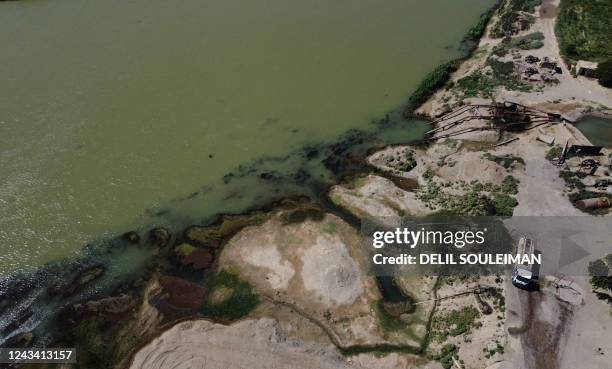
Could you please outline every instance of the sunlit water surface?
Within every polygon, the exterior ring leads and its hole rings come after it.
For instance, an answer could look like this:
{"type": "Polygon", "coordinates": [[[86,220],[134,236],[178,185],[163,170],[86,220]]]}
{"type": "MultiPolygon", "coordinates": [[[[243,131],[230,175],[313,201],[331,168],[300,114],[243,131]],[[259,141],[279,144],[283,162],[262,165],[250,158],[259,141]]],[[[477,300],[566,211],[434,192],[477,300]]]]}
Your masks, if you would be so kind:
{"type": "MultiPolygon", "coordinates": [[[[0,273],[37,266],[50,260],[78,253],[83,245],[135,227],[156,223],[200,221],[217,212],[237,212],[270,197],[299,191],[299,185],[264,185],[258,176],[244,176],[224,185],[223,176],[240,165],[249,165],[261,158],[277,158],[266,164],[281,173],[303,164],[303,160],[284,160],[304,146],[331,142],[348,129],[372,130],[372,122],[401,105],[421,78],[437,64],[457,56],[460,38],[494,0],[383,0],[249,0],[185,0],[179,1],[143,0],[39,0],[18,2],[0,2],[0,228],[0,273]]],[[[392,140],[406,141],[421,135],[424,127],[407,125],[405,130],[394,131],[392,140]]]]}

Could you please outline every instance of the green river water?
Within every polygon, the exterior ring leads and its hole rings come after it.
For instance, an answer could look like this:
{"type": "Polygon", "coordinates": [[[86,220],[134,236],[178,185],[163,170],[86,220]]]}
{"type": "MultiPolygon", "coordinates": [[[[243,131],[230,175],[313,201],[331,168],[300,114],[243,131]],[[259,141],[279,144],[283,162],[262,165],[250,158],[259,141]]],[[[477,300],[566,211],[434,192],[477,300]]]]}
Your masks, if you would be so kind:
{"type": "MultiPolygon", "coordinates": [[[[368,0],[214,0],[150,1],[34,0],[19,2],[0,2],[0,253],[0,274],[35,267],[48,261],[76,254],[86,244],[134,227],[172,221],[183,224],[200,221],[218,212],[237,212],[275,195],[300,191],[300,180],[293,185],[264,184],[259,177],[246,175],[225,184],[222,177],[242,165],[251,165],[264,157],[267,167],[284,174],[305,161],[290,155],[305,146],[332,142],[349,129],[373,130],[372,121],[400,106],[423,76],[441,62],[459,56],[458,45],[465,32],[494,0],[390,0],[384,1],[368,0]]],[[[403,128],[388,132],[381,140],[407,141],[422,134],[424,125],[407,122],[403,128]]],[[[313,169],[312,175],[328,176],[313,169]]]]}
{"type": "Polygon", "coordinates": [[[587,118],[580,121],[575,125],[589,140],[593,145],[597,145],[609,148],[612,148],[612,121],[599,118],[587,118]]]}

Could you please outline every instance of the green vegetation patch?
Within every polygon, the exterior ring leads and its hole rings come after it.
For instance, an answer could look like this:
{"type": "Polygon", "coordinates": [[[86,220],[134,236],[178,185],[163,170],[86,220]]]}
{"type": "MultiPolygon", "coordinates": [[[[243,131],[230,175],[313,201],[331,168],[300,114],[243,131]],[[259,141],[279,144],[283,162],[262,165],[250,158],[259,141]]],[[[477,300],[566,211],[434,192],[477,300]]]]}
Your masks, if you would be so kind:
{"type": "Polygon", "coordinates": [[[520,164],[525,165],[525,162],[523,158],[511,154],[503,155],[493,155],[489,153],[485,153],[483,157],[502,166],[507,169],[514,169],[517,163],[520,164]]]}
{"type": "Polygon", "coordinates": [[[453,366],[454,360],[453,362],[453,357],[458,358],[458,353],[459,349],[456,345],[452,344],[447,344],[442,348],[440,352],[433,355],[431,358],[440,362],[444,369],[449,369],[453,366]]]}
{"type": "Polygon", "coordinates": [[[496,86],[492,78],[486,75],[480,71],[476,71],[458,80],[456,85],[460,91],[462,91],[464,97],[474,97],[479,96],[492,97],[494,90],[496,86]]]}
{"type": "Polygon", "coordinates": [[[508,194],[517,194],[518,192],[518,184],[521,182],[518,180],[513,176],[506,176],[502,182],[501,187],[501,192],[508,194]]]}
{"type": "Polygon", "coordinates": [[[196,250],[196,247],[186,243],[183,243],[175,248],[175,252],[180,255],[184,256],[188,256],[196,250]]]}
{"type": "Polygon", "coordinates": [[[409,98],[406,108],[406,114],[412,114],[417,108],[428,100],[439,88],[443,87],[450,78],[451,74],[457,70],[460,64],[460,60],[452,60],[437,67],[423,79],[409,98]]]}
{"type": "Polygon", "coordinates": [[[387,312],[383,305],[385,300],[379,300],[370,304],[375,313],[378,319],[380,325],[382,329],[386,332],[391,332],[403,330],[407,328],[407,323],[398,317],[396,317],[388,313],[387,312]]]}
{"type": "Polygon", "coordinates": [[[417,166],[417,162],[415,156],[415,152],[412,150],[406,150],[403,157],[401,155],[397,158],[391,155],[386,161],[387,166],[400,171],[405,172],[409,172],[417,166]]]}
{"type": "Polygon", "coordinates": [[[494,91],[497,87],[504,86],[507,90],[526,91],[531,90],[531,86],[522,82],[516,71],[512,61],[501,61],[494,57],[489,57],[485,64],[490,67],[491,71],[485,72],[478,70],[458,80],[456,84],[457,89],[462,93],[463,97],[480,97],[493,98],[494,91]]]}
{"type": "Polygon", "coordinates": [[[549,149],[545,156],[546,159],[550,161],[556,160],[561,156],[563,149],[560,145],[555,145],[549,149]]]}
{"type": "Polygon", "coordinates": [[[567,170],[561,170],[559,176],[565,181],[567,186],[568,186],[572,189],[578,189],[580,190],[585,188],[585,186],[581,179],[585,178],[588,174],[581,172],[575,172],[567,170]]]}
{"type": "Polygon", "coordinates": [[[254,213],[256,214],[238,215],[229,215],[224,217],[219,225],[206,227],[194,226],[188,228],[185,232],[186,238],[190,241],[203,246],[213,246],[217,245],[222,241],[228,238],[247,226],[260,224],[269,218],[268,214],[262,213],[254,213]]]}
{"type": "Polygon", "coordinates": [[[404,159],[397,167],[397,169],[404,172],[408,172],[417,166],[417,162],[415,158],[414,157],[414,151],[410,150],[408,151],[407,151],[404,159]]]}
{"type": "Polygon", "coordinates": [[[508,193],[513,194],[518,193],[518,180],[511,176],[507,176],[500,186],[489,183],[482,183],[477,180],[467,183],[461,180],[453,183],[439,183],[433,180],[433,171],[423,173],[423,178],[427,181],[427,185],[419,188],[416,194],[417,198],[425,203],[428,208],[437,210],[436,215],[453,215],[476,216],[491,215],[512,216],[514,207],[518,206],[518,201],[508,193]],[[445,189],[447,188],[462,191],[464,195],[449,194],[445,189]]]}
{"type": "Polygon", "coordinates": [[[598,67],[596,71],[596,77],[598,78],[599,84],[603,86],[608,88],[612,88],[612,59],[599,63],[598,67]]]}
{"type": "Polygon", "coordinates": [[[444,342],[448,336],[458,336],[470,332],[471,328],[475,325],[476,321],[480,314],[476,308],[472,306],[468,306],[461,309],[454,310],[441,314],[437,314],[432,321],[432,337],[440,342],[444,342]]]}
{"type": "Polygon", "coordinates": [[[612,278],[611,274],[612,264],[612,254],[608,254],[604,259],[600,259],[590,262],[588,266],[588,271],[591,276],[591,283],[594,288],[598,288],[606,290],[612,290],[612,278]]]}
{"type": "Polygon", "coordinates": [[[498,8],[497,4],[487,11],[481,14],[477,23],[469,29],[464,38],[464,43],[468,45],[465,56],[452,60],[438,66],[423,79],[409,98],[405,109],[404,114],[408,116],[412,115],[416,109],[428,100],[436,91],[442,87],[449,81],[451,76],[459,67],[462,61],[470,56],[476,48],[479,40],[485,32],[488,22],[498,8]]]}
{"type": "Polygon", "coordinates": [[[518,205],[518,201],[513,197],[506,194],[497,193],[494,194],[492,202],[495,209],[495,214],[502,216],[512,216],[514,208],[518,205]]]}
{"type": "Polygon", "coordinates": [[[496,341],[496,346],[494,349],[490,350],[485,347],[484,349],[483,347],[483,352],[485,352],[485,358],[489,358],[496,354],[496,353],[503,354],[505,350],[503,346],[502,346],[497,342],[496,341]]]}
{"type": "MultiPolygon", "coordinates": [[[[291,224],[304,222],[308,219],[315,221],[321,221],[325,216],[325,211],[321,208],[315,204],[306,202],[300,204],[296,207],[292,209],[285,211],[281,214],[281,218],[284,224],[291,224]]],[[[365,177],[361,176],[356,178],[349,184],[350,188],[354,188],[362,186],[365,181],[365,177]]]]}
{"type": "Polygon", "coordinates": [[[535,32],[523,36],[512,38],[510,42],[511,47],[514,47],[519,49],[526,50],[538,49],[544,46],[543,40],[545,39],[543,32],[535,32]]]}
{"type": "Polygon", "coordinates": [[[233,271],[225,268],[212,277],[209,288],[210,292],[199,311],[206,316],[231,320],[237,319],[246,315],[259,305],[259,298],[254,289],[248,282],[242,279],[233,271]],[[220,301],[213,301],[212,297],[215,291],[222,288],[232,291],[227,297],[220,301]]]}
{"type": "MultiPolygon", "coordinates": [[[[606,197],[611,200],[612,200],[612,194],[599,192],[595,192],[582,189],[579,190],[579,191],[571,193],[569,196],[570,201],[574,203],[579,200],[583,200],[592,198],[601,197],[606,197]]],[[[599,210],[601,209],[597,209],[595,210],[599,210]]],[[[602,210],[606,210],[608,209],[604,209],[602,210]]]]}
{"type": "Polygon", "coordinates": [[[497,9],[497,5],[492,7],[488,10],[480,15],[478,22],[469,29],[465,37],[465,38],[473,41],[477,41],[483,36],[486,29],[488,23],[490,19],[497,9]]]}
{"type": "Polygon", "coordinates": [[[534,13],[535,7],[541,4],[543,0],[506,0],[499,12],[499,17],[497,21],[493,26],[490,33],[491,37],[496,38],[500,38],[514,35],[521,31],[529,28],[533,24],[535,17],[529,13],[534,13]]]}
{"type": "Polygon", "coordinates": [[[501,288],[494,288],[490,290],[489,291],[489,295],[493,300],[493,305],[500,311],[505,311],[505,299],[504,290],[501,288]]]}
{"type": "Polygon", "coordinates": [[[538,49],[544,46],[544,34],[541,32],[534,32],[523,36],[515,37],[505,37],[502,42],[497,45],[493,48],[492,53],[497,56],[501,57],[506,55],[510,49],[514,49],[529,50],[538,49]]]}
{"type": "Polygon", "coordinates": [[[603,61],[612,59],[612,17],[612,2],[608,0],[562,0],[559,7],[556,25],[556,33],[562,56],[569,65],[579,60],[603,61]]]}

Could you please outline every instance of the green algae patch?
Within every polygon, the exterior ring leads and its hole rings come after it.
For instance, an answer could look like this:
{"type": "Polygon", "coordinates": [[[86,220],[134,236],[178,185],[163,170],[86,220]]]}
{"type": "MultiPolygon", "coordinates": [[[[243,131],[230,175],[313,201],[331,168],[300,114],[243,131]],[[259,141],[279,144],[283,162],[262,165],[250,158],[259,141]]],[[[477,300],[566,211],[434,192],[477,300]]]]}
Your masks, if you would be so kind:
{"type": "Polygon", "coordinates": [[[192,254],[196,249],[197,248],[187,243],[183,243],[175,248],[175,251],[178,255],[183,256],[188,256],[192,254]]]}
{"type": "Polygon", "coordinates": [[[309,219],[313,221],[318,222],[323,220],[325,216],[325,210],[313,204],[309,203],[300,203],[294,208],[289,209],[282,212],[280,216],[282,223],[286,225],[291,224],[300,223],[305,221],[309,219]]]}
{"type": "Polygon", "coordinates": [[[185,237],[188,241],[196,244],[200,246],[216,248],[220,247],[221,243],[229,238],[245,227],[255,225],[261,224],[270,217],[269,215],[264,213],[253,213],[255,214],[241,215],[232,215],[224,216],[219,224],[217,225],[205,227],[199,226],[192,226],[185,230],[185,237]]]}
{"type": "Polygon", "coordinates": [[[200,312],[204,315],[212,317],[230,320],[234,320],[242,317],[250,313],[253,309],[257,307],[260,301],[252,285],[243,279],[232,269],[228,268],[220,271],[212,277],[210,284],[210,292],[201,307],[200,312]],[[219,291],[223,293],[216,293],[219,291]]]}

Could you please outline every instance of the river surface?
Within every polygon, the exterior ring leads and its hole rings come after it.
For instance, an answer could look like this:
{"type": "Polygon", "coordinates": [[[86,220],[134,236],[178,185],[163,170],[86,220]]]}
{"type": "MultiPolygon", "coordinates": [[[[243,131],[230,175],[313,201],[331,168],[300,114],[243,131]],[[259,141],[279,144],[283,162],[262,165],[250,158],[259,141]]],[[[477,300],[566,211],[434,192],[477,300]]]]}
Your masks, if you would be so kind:
{"type": "MultiPolygon", "coordinates": [[[[205,220],[217,212],[236,212],[275,196],[302,191],[299,177],[294,184],[262,182],[261,175],[248,175],[250,166],[263,163],[278,173],[287,173],[305,160],[294,153],[305,146],[332,142],[349,129],[373,130],[373,122],[402,104],[421,78],[441,62],[459,56],[458,47],[463,34],[494,1],[416,0],[249,0],[131,0],[40,0],[0,3],[0,251],[0,274],[29,268],[80,252],[84,245],[135,227],[172,221],[185,223],[205,220]],[[244,173],[228,183],[226,174],[238,168],[244,173]]],[[[381,135],[381,140],[407,141],[422,135],[424,125],[406,121],[402,128],[381,135]]],[[[327,172],[309,173],[331,182],[327,172]]]]}
{"type": "Polygon", "coordinates": [[[587,118],[576,123],[575,127],[582,132],[593,145],[603,146],[608,148],[612,148],[612,120],[608,120],[599,118],[587,118]]]}

